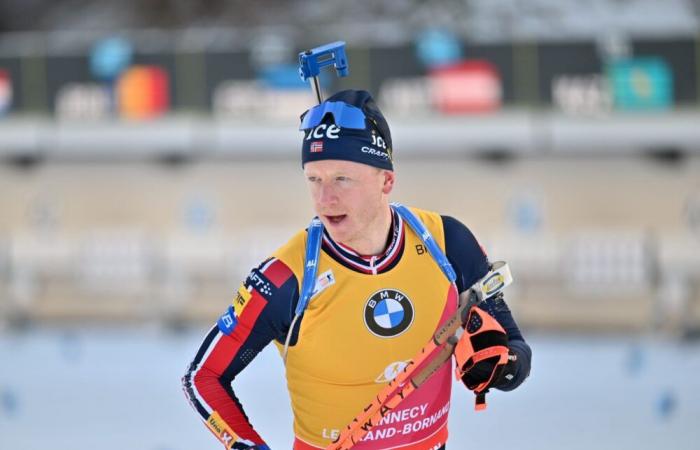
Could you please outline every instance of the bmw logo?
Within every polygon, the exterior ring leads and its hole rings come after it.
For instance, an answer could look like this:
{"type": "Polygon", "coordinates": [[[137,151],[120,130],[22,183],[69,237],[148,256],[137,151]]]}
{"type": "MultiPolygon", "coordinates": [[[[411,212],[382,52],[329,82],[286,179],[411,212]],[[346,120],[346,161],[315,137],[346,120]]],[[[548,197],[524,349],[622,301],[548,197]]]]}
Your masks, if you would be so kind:
{"type": "Polygon", "coordinates": [[[374,293],[367,301],[364,307],[364,320],[367,327],[372,333],[379,337],[394,337],[400,335],[410,327],[413,321],[414,315],[414,311],[412,303],[406,295],[396,290],[390,289],[384,289],[374,293]]]}

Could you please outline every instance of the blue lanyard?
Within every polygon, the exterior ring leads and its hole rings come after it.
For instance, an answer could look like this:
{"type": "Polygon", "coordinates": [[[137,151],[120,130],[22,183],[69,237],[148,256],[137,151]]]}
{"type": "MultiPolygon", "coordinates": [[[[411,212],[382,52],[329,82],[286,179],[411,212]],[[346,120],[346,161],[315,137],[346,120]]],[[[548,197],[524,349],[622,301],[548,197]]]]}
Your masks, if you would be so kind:
{"type": "Polygon", "coordinates": [[[405,206],[396,202],[390,204],[408,224],[411,228],[419,237],[428,250],[430,254],[448,279],[450,283],[454,283],[456,279],[456,274],[452,266],[444,253],[437,243],[432,235],[422,222],[405,206]]]}
{"type": "Polygon", "coordinates": [[[315,289],[316,279],[321,245],[322,241],[323,225],[320,219],[316,217],[311,222],[308,229],[304,271],[300,296],[295,311],[296,316],[301,316],[305,310],[311,297],[315,289]]]}

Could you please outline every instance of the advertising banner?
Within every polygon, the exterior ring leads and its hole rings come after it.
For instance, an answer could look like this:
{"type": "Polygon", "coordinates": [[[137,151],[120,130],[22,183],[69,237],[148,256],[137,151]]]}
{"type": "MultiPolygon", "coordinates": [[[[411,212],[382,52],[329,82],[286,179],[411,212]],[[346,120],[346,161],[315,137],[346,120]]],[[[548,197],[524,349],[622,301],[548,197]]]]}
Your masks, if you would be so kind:
{"type": "Polygon", "coordinates": [[[501,107],[502,99],[501,79],[494,65],[484,60],[469,60],[432,69],[429,76],[433,103],[436,109],[443,114],[456,114],[495,111],[501,107]]]}
{"type": "Polygon", "coordinates": [[[0,115],[3,115],[11,109],[12,103],[13,94],[12,81],[10,75],[8,71],[0,68],[0,115]]]}
{"type": "Polygon", "coordinates": [[[612,89],[615,107],[620,110],[634,111],[643,110],[666,110],[673,104],[673,81],[670,67],[661,58],[648,58],[626,59],[613,62],[607,67],[608,76],[612,89]]]}
{"type": "Polygon", "coordinates": [[[169,89],[169,77],[165,70],[156,66],[138,66],[133,66],[123,73],[117,84],[117,94],[119,113],[121,117],[132,119],[146,119],[158,117],[167,112],[170,106],[169,89]]]}

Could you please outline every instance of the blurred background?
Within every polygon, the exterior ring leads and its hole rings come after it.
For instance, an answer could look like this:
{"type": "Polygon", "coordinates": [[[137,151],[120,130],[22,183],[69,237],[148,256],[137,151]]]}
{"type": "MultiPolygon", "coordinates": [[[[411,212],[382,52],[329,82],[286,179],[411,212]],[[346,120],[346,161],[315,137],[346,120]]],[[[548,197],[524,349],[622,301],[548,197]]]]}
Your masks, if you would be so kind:
{"type": "MultiPolygon", "coordinates": [[[[346,40],[351,76],[339,80],[330,72],[322,81],[326,94],[350,87],[371,90],[391,124],[398,177],[394,200],[458,217],[473,230],[493,260],[508,260],[516,281],[505,296],[534,351],[532,377],[515,393],[494,393],[487,413],[473,413],[471,393],[454,388],[449,448],[589,449],[695,449],[700,438],[700,221],[700,1],[696,0],[384,0],[328,1],[140,0],[1,0],[0,5],[0,450],[112,450],[172,450],[220,448],[180,392],[180,379],[204,335],[247,273],[313,216],[301,174],[298,116],[314,102],[308,86],[298,79],[296,58],[299,51],[337,40],[346,40]]],[[[269,348],[233,383],[253,423],[274,449],[292,447],[291,416],[280,357],[269,348]]]]}

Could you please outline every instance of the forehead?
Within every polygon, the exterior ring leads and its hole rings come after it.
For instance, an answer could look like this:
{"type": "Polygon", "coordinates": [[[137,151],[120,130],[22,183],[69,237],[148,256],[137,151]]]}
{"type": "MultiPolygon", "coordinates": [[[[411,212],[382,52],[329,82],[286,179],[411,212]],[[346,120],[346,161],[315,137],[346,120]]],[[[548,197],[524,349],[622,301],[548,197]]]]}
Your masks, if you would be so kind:
{"type": "Polygon", "coordinates": [[[340,174],[351,174],[357,176],[367,176],[381,172],[378,168],[364,164],[342,160],[321,160],[317,161],[307,162],[304,166],[304,172],[307,176],[312,174],[315,175],[325,175],[330,176],[340,174]]]}

